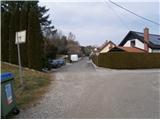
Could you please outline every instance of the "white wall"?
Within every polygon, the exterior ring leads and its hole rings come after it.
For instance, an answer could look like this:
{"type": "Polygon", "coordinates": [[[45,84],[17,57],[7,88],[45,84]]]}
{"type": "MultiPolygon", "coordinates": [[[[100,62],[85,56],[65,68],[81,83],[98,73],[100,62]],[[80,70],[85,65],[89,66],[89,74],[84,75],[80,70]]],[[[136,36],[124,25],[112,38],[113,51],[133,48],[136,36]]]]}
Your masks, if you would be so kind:
{"type": "MultiPolygon", "coordinates": [[[[132,40],[128,40],[124,45],[124,47],[131,47],[131,41],[134,40],[135,40],[135,47],[139,48],[144,50],[144,42],[143,44],[140,40],[136,39],[130,39],[132,40]]],[[[160,50],[156,49],[153,49],[149,48],[149,53],[153,53],[151,52],[156,53],[160,53],[160,50]]]]}
{"type": "Polygon", "coordinates": [[[152,49],[150,47],[149,49],[149,53],[152,53],[152,49]]]}
{"type": "Polygon", "coordinates": [[[135,46],[141,49],[144,49],[144,43],[143,43],[137,39],[136,38],[135,46]]]}
{"type": "Polygon", "coordinates": [[[130,42],[130,40],[129,40],[122,46],[127,47],[131,47],[130,42]]]}
{"type": "Polygon", "coordinates": [[[135,40],[135,47],[142,49],[144,49],[144,44],[140,41],[137,39],[130,39],[132,40],[128,40],[124,45],[124,47],[131,47],[131,41],[134,40],[135,40]]]}

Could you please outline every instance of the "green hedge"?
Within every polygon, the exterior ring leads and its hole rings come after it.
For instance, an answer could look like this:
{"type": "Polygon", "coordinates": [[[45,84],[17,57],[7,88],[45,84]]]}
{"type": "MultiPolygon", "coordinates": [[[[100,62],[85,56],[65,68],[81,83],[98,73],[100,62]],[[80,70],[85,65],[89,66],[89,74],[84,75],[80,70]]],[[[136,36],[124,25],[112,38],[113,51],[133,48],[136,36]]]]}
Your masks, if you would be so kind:
{"type": "Polygon", "coordinates": [[[112,52],[108,53],[102,53],[98,55],[100,56],[93,56],[92,59],[95,64],[100,67],[110,68],[117,69],[143,69],[156,68],[160,68],[160,53],[137,53],[121,52],[112,52]]]}
{"type": "Polygon", "coordinates": [[[91,55],[91,58],[94,64],[96,64],[98,67],[98,56],[97,55],[93,55],[92,57],[91,55]]]}

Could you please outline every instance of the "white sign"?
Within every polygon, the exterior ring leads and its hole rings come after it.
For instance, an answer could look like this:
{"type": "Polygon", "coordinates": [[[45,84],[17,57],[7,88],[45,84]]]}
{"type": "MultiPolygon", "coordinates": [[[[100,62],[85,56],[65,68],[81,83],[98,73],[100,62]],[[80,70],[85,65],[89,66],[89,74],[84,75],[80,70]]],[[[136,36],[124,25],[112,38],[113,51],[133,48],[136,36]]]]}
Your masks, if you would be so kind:
{"type": "Polygon", "coordinates": [[[26,30],[22,31],[16,32],[16,39],[15,44],[20,43],[18,44],[22,43],[25,43],[26,39],[26,30]]]}

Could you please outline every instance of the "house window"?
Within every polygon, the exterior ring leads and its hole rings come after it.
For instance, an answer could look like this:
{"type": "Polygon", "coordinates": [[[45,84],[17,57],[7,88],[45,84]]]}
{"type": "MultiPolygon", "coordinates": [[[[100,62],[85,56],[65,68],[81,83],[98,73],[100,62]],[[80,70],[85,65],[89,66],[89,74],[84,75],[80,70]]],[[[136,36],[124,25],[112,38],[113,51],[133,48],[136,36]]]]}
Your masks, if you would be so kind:
{"type": "Polygon", "coordinates": [[[135,40],[132,40],[131,43],[131,47],[135,47],[135,40]]]}

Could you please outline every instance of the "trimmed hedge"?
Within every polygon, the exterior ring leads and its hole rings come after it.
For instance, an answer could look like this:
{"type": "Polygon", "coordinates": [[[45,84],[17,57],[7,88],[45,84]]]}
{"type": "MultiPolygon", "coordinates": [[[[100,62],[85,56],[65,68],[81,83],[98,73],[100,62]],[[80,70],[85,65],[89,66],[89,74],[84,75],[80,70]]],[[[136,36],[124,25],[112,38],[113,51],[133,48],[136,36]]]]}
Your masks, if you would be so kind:
{"type": "Polygon", "coordinates": [[[121,52],[112,52],[108,53],[102,53],[98,55],[100,56],[93,56],[92,59],[95,64],[100,67],[110,68],[115,69],[145,69],[156,68],[160,68],[160,53],[137,53],[121,52]]]}
{"type": "Polygon", "coordinates": [[[98,56],[96,55],[92,55],[94,56],[91,56],[93,63],[97,65],[98,67],[98,56]]]}

